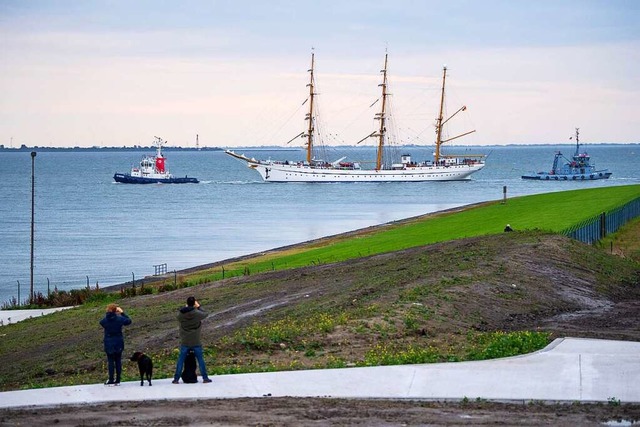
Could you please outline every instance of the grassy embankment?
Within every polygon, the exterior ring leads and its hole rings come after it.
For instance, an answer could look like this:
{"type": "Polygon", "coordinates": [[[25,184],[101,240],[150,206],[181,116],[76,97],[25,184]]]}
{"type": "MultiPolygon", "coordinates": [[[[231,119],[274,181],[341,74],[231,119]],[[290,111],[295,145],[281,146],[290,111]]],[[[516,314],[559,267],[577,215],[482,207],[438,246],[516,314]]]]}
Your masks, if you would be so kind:
{"type": "Polygon", "coordinates": [[[355,234],[340,235],[329,239],[322,239],[314,244],[297,246],[285,251],[274,251],[242,261],[226,264],[199,272],[179,279],[188,285],[221,279],[224,271],[225,277],[313,265],[319,265],[450,240],[501,233],[507,223],[517,230],[531,230],[535,229],[553,232],[560,232],[587,219],[616,208],[640,196],[640,185],[632,185],[540,194],[510,199],[505,203],[495,201],[469,208],[436,214],[396,223],[355,234]]]}
{"type": "MultiPolygon", "coordinates": [[[[575,284],[591,283],[604,296],[627,289],[637,281],[638,264],[573,241],[538,232],[502,233],[503,226],[509,222],[516,230],[531,229],[558,231],[640,196],[640,185],[555,193],[511,199],[505,204],[494,202],[462,211],[439,214],[397,223],[346,237],[339,236],[280,252],[276,251],[225,266],[226,272],[235,271],[240,277],[212,280],[222,272],[213,270],[182,281],[207,282],[195,287],[123,299],[114,294],[79,308],[0,327],[0,390],[104,381],[105,369],[98,321],[103,315],[105,300],[117,300],[135,321],[127,330],[127,349],[145,351],[154,358],[157,378],[171,376],[176,357],[177,335],[174,313],[189,294],[195,294],[212,315],[204,324],[203,337],[210,371],[217,374],[276,370],[484,359],[529,352],[544,346],[551,337],[545,330],[535,330],[525,320],[545,314],[579,309],[555,295],[557,272],[563,272],[563,282],[577,276],[575,284]],[[486,237],[456,241],[473,235],[486,237]]],[[[136,379],[135,365],[125,362],[124,380],[136,379]]]]}

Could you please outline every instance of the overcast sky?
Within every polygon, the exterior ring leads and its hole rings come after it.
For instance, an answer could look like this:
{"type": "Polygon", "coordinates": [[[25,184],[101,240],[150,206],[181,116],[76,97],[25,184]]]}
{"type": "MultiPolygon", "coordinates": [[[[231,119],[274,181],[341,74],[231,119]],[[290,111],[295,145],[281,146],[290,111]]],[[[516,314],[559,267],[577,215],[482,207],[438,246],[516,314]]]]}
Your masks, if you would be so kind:
{"type": "Polygon", "coordinates": [[[7,146],[114,146],[149,145],[157,134],[173,145],[194,146],[197,133],[202,146],[282,145],[305,128],[303,107],[312,47],[315,53],[318,98],[323,126],[336,143],[352,144],[374,129],[376,106],[368,108],[377,99],[385,49],[389,54],[389,75],[394,115],[406,142],[432,144],[443,66],[448,66],[447,102],[452,112],[465,103],[469,117],[459,126],[476,128],[470,144],[490,145],[567,142],[578,126],[584,142],[640,142],[640,0],[569,1],[555,0],[521,1],[517,0],[381,1],[377,0],[163,1],[0,0],[0,144],[7,146]]]}

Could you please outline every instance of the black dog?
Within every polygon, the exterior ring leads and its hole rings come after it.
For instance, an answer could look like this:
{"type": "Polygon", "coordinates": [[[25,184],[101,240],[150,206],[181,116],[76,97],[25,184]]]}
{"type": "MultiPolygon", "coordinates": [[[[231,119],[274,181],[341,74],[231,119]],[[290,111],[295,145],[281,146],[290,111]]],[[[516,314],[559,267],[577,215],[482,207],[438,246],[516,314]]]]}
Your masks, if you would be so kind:
{"type": "Polygon", "coordinates": [[[152,385],[151,381],[153,368],[153,363],[151,358],[141,352],[136,352],[131,356],[130,360],[138,363],[141,381],[141,386],[144,386],[144,381],[145,375],[150,387],[152,385]]]}
{"type": "Polygon", "coordinates": [[[181,377],[184,383],[197,383],[196,364],[196,359],[195,354],[193,350],[189,350],[186,356],[181,377]]]}

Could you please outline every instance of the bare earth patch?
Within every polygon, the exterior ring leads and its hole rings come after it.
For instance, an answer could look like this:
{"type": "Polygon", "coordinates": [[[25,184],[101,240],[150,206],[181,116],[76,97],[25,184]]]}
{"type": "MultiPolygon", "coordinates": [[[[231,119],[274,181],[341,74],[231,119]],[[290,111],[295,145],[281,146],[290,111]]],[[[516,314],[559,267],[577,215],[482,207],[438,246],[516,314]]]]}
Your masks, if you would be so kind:
{"type": "MultiPolygon", "coordinates": [[[[127,299],[124,303],[134,314],[134,322],[127,332],[127,347],[140,349],[159,358],[175,347],[178,339],[173,310],[193,293],[213,315],[204,322],[205,346],[216,350],[210,364],[247,366],[271,363],[286,366],[295,362],[298,368],[310,368],[332,357],[348,362],[361,360],[374,342],[432,346],[443,350],[464,344],[466,334],[487,331],[549,331],[555,338],[563,336],[640,341],[640,271],[636,265],[561,236],[519,232],[443,243],[344,262],[228,279],[191,288],[127,299]],[[274,345],[264,349],[246,350],[236,344],[224,344],[223,338],[231,336],[256,321],[266,324],[283,319],[300,317],[314,311],[344,313],[347,321],[325,335],[303,337],[316,342],[315,352],[297,351],[289,345],[274,345]],[[414,311],[419,314],[410,319],[416,323],[409,330],[407,319],[414,311]]],[[[128,402],[115,404],[0,411],[0,425],[210,425],[305,426],[350,425],[376,426],[417,425],[599,425],[606,422],[639,422],[640,405],[629,405],[614,401],[597,404],[565,404],[474,402],[445,402],[285,398],[190,401],[128,402]]],[[[100,337],[91,329],[78,331],[74,334],[26,352],[22,362],[43,368],[60,363],[61,350],[72,357],[100,349],[100,337]]],[[[101,357],[69,362],[83,365],[85,380],[94,382],[104,374],[101,357]]],[[[13,355],[0,353],[0,374],[9,375],[2,367],[11,366],[13,355]]],[[[174,365],[166,361],[157,376],[167,378],[174,365]]],[[[99,314],[88,313],[85,322],[93,323],[99,314]]],[[[5,389],[17,388],[12,382],[5,389]]],[[[134,376],[134,366],[127,366],[134,376]]]]}
{"type": "Polygon", "coordinates": [[[92,406],[47,408],[32,410],[0,410],[0,425],[61,426],[164,426],[187,425],[242,426],[323,426],[340,425],[363,426],[486,425],[507,425],[530,426],[539,425],[576,426],[601,425],[607,422],[640,421],[640,405],[572,404],[558,405],[532,404],[511,404],[487,402],[455,403],[414,401],[272,398],[248,399],[116,403],[92,406]]]}

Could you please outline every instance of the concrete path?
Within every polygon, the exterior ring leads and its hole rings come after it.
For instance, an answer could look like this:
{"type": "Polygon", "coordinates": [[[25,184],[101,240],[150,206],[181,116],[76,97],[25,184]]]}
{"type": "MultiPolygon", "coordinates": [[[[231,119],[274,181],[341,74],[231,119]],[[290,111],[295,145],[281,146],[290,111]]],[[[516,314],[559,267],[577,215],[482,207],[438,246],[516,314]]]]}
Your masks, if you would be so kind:
{"type": "Polygon", "coordinates": [[[478,398],[499,401],[541,401],[602,402],[615,401],[640,403],[640,343],[634,342],[565,338],[556,340],[543,350],[528,355],[487,361],[298,371],[214,376],[211,384],[171,384],[171,379],[154,380],[152,387],[141,387],[138,381],[124,383],[118,387],[107,387],[101,384],[26,390],[0,393],[0,408],[123,401],[257,397],[311,397],[455,400],[478,398]]]}
{"type": "Polygon", "coordinates": [[[41,316],[45,315],[62,310],[73,308],[72,305],[68,307],[62,307],[45,309],[41,309],[9,310],[0,310],[0,326],[19,322],[27,319],[41,316]]]}

